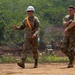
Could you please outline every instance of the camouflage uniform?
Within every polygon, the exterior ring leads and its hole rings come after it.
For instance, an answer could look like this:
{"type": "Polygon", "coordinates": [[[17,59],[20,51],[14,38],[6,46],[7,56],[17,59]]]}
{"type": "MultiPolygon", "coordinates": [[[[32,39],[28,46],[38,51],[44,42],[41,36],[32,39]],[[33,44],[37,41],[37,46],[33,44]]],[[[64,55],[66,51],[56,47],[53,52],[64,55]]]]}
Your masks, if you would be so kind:
{"type": "Polygon", "coordinates": [[[23,21],[22,24],[18,29],[20,30],[25,29],[24,38],[24,45],[23,46],[24,50],[22,52],[22,56],[23,62],[26,58],[28,53],[28,49],[29,51],[31,44],[32,46],[32,50],[34,59],[37,60],[38,60],[38,44],[37,39],[39,35],[40,28],[39,27],[39,23],[40,23],[37,17],[35,16],[31,16],[33,17],[28,17],[28,19],[32,27],[32,31],[27,24],[26,17],[23,21]],[[33,34],[36,34],[38,36],[36,38],[32,38],[33,34]]]}
{"type": "MultiPolygon", "coordinates": [[[[72,63],[73,64],[75,52],[75,27],[72,28],[68,30],[68,34],[64,34],[64,35],[61,45],[61,49],[64,54],[69,57],[70,61],[70,63],[72,63]]],[[[75,18],[74,14],[71,18],[70,15],[66,15],[68,16],[64,16],[66,17],[62,20],[66,22],[70,20],[74,20],[72,21],[75,22],[74,16],[75,18]]],[[[69,23],[68,27],[70,25],[69,23]]]]}

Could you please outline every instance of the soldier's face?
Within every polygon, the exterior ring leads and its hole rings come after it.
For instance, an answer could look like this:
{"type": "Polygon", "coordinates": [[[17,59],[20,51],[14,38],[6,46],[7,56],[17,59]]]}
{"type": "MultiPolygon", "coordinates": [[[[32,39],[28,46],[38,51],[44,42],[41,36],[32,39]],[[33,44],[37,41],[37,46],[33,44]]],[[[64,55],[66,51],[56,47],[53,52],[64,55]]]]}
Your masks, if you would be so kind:
{"type": "Polygon", "coordinates": [[[72,8],[68,8],[68,13],[71,15],[75,14],[74,13],[74,9],[72,8]]]}
{"type": "Polygon", "coordinates": [[[32,16],[33,15],[33,11],[29,11],[27,12],[29,16],[32,16]]]}

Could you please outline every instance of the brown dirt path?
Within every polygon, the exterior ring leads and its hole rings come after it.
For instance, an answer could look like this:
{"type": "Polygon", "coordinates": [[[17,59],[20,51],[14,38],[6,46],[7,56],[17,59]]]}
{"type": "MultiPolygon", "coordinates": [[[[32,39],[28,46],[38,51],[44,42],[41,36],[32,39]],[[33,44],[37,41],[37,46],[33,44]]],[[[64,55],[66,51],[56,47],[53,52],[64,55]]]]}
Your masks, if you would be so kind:
{"type": "MultiPolygon", "coordinates": [[[[34,64],[32,63],[26,63],[26,68],[24,69],[21,68],[16,65],[16,63],[10,63],[12,64],[8,63],[10,64],[0,64],[0,75],[75,75],[75,68],[66,68],[67,64],[68,63],[45,63],[39,64],[39,67],[35,69],[33,67],[34,64]]],[[[74,65],[75,67],[75,64],[74,65]]]]}

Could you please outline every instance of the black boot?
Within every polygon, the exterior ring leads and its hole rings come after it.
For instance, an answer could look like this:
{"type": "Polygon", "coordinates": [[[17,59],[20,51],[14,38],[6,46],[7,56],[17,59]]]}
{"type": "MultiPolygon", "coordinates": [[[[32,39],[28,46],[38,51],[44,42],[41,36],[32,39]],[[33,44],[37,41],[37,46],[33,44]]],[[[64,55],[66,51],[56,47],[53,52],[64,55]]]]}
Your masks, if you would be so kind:
{"type": "Polygon", "coordinates": [[[35,61],[34,68],[37,68],[38,66],[38,60],[36,58],[35,61]]]}
{"type": "Polygon", "coordinates": [[[25,68],[25,59],[23,58],[20,60],[22,61],[16,64],[22,68],[25,68]]]}
{"type": "Polygon", "coordinates": [[[69,63],[67,68],[73,68],[74,66],[73,67],[74,56],[70,56],[69,59],[69,63]]]}

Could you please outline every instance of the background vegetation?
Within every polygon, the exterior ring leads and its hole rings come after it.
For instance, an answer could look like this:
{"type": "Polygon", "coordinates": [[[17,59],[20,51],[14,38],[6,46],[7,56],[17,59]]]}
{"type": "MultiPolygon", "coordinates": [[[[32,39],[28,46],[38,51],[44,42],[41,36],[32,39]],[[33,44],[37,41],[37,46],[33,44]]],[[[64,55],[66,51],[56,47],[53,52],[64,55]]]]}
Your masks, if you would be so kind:
{"type": "Polygon", "coordinates": [[[18,45],[19,44],[23,42],[23,33],[24,35],[23,31],[15,31],[13,30],[13,26],[14,24],[18,26],[20,26],[24,18],[27,16],[26,11],[27,7],[30,5],[34,6],[36,11],[35,14],[38,17],[40,21],[40,25],[41,31],[40,35],[41,41],[42,41],[46,44],[48,44],[52,41],[55,41],[53,42],[60,40],[62,37],[62,32],[63,30],[61,26],[62,26],[62,21],[63,17],[67,14],[67,9],[69,5],[75,5],[75,0],[65,0],[67,1],[63,0],[0,0],[0,45],[5,44],[14,44],[14,43],[18,45]]]}
{"type": "MultiPolygon", "coordinates": [[[[39,63],[51,63],[51,62],[55,63],[58,62],[56,63],[60,62],[58,63],[62,62],[65,63],[63,62],[68,62],[69,61],[67,57],[59,57],[50,55],[46,56],[48,55],[41,55],[39,58],[39,63]]],[[[11,55],[4,54],[2,57],[1,59],[0,57],[0,63],[11,63],[12,62],[13,63],[22,61],[17,59],[16,58],[11,56],[11,55]]],[[[29,56],[28,56],[26,60],[26,62],[32,63],[33,61],[34,63],[34,59],[29,56]]]]}

